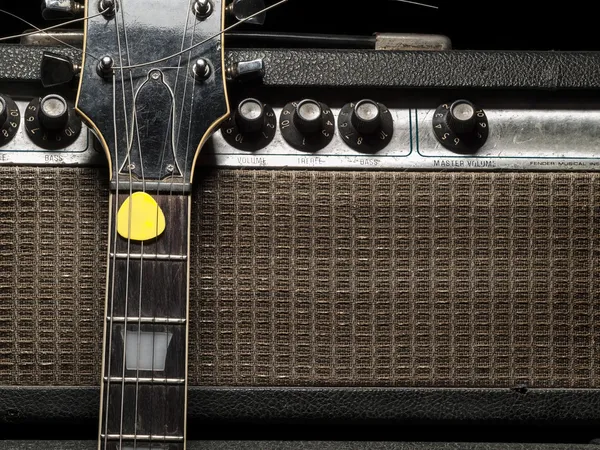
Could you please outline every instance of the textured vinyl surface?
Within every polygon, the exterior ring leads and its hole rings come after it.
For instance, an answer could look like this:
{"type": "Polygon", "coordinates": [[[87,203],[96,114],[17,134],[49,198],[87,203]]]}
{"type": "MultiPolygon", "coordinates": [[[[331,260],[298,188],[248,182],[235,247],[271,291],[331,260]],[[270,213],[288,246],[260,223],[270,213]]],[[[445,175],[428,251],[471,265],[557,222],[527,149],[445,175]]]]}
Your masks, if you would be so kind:
{"type": "MultiPolygon", "coordinates": [[[[192,385],[251,386],[511,387],[522,384],[536,388],[597,388],[600,384],[600,349],[597,345],[600,325],[600,234],[600,175],[580,173],[387,173],[224,170],[199,177],[193,206],[189,377],[192,385]]],[[[45,169],[1,167],[0,172],[0,385],[42,385],[97,386],[100,374],[107,214],[106,174],[89,169],[45,169]]]]}

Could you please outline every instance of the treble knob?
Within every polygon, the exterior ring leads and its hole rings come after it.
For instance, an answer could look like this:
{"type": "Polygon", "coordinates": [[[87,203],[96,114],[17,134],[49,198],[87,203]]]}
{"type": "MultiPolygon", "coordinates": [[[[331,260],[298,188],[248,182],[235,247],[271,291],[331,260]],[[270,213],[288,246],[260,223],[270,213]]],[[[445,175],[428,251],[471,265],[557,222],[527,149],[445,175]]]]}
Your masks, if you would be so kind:
{"type": "Polygon", "coordinates": [[[21,118],[19,109],[15,102],[7,95],[0,94],[0,147],[6,145],[13,139],[19,127],[21,118]]]}
{"type": "Polygon", "coordinates": [[[306,99],[299,102],[288,103],[284,108],[280,120],[280,129],[285,140],[293,147],[299,150],[308,151],[317,151],[327,146],[332,140],[334,135],[335,127],[333,114],[330,108],[326,104],[310,99],[306,99]]]}
{"type": "Polygon", "coordinates": [[[473,153],[480,149],[485,143],[489,135],[489,125],[487,116],[484,110],[469,101],[461,99],[456,101],[451,104],[443,104],[435,111],[433,121],[433,127],[437,140],[447,149],[460,153],[473,153]]]}
{"type": "Polygon", "coordinates": [[[340,134],[346,143],[353,149],[361,152],[370,153],[378,151],[382,149],[390,143],[393,136],[394,128],[393,119],[389,110],[385,105],[369,99],[365,99],[355,103],[350,103],[344,106],[341,110],[338,123],[338,127],[340,134]]]}
{"type": "Polygon", "coordinates": [[[263,103],[251,97],[240,102],[233,116],[226,120],[222,127],[222,134],[227,142],[234,147],[242,150],[251,151],[259,150],[271,143],[275,136],[276,130],[276,119],[275,114],[271,106],[263,103]]]}
{"type": "Polygon", "coordinates": [[[72,105],[60,95],[51,94],[41,98],[36,98],[31,101],[26,110],[25,122],[26,130],[30,138],[38,145],[43,148],[52,149],[57,149],[66,147],[72,144],[79,137],[82,127],[81,122],[76,115],[72,105]]]}

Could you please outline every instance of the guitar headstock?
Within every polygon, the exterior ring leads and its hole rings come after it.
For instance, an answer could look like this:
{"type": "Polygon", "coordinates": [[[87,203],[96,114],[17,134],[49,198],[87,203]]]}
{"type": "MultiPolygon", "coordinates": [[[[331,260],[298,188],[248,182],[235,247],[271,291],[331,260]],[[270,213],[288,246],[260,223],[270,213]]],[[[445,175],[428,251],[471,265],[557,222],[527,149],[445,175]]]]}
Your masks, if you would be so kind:
{"type": "Polygon", "coordinates": [[[223,35],[216,37],[224,28],[225,0],[86,0],[86,13],[91,18],[85,22],[85,54],[76,108],[96,132],[106,150],[113,183],[118,177],[137,182],[175,182],[187,184],[192,182],[195,158],[210,135],[229,114],[224,68],[223,35]]]}

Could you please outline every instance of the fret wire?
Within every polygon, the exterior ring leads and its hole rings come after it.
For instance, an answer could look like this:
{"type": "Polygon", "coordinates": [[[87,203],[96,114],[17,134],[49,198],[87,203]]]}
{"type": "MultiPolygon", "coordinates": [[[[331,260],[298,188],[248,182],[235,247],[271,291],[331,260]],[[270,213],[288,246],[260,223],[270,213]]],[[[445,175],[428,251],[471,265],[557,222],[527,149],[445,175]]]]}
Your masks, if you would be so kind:
{"type": "Polygon", "coordinates": [[[130,440],[153,441],[161,441],[176,442],[180,442],[184,440],[184,436],[160,435],[151,435],[129,434],[102,434],[101,437],[110,440],[130,440]]]}
{"type": "Polygon", "coordinates": [[[105,376],[103,381],[110,382],[116,382],[135,383],[137,382],[147,384],[170,384],[179,385],[185,383],[185,378],[160,378],[138,377],[124,377],[126,378],[110,376],[112,377],[105,376]]]}
{"type": "Polygon", "coordinates": [[[165,254],[148,254],[146,253],[142,254],[138,253],[134,254],[130,253],[110,253],[111,258],[121,259],[140,260],[144,259],[153,260],[163,261],[167,260],[184,261],[188,259],[187,255],[165,254]]]}
{"type": "Polygon", "coordinates": [[[133,322],[133,321],[144,324],[185,324],[187,320],[184,318],[176,318],[154,317],[118,317],[120,316],[114,317],[108,316],[107,320],[113,323],[118,323],[133,322]]]}

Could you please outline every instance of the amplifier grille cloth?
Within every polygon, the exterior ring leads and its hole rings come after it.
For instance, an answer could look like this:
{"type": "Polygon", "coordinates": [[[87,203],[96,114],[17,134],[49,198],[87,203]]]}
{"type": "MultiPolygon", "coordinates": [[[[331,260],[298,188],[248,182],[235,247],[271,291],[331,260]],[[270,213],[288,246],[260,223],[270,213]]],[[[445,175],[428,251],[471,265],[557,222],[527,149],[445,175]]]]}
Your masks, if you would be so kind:
{"type": "MultiPolygon", "coordinates": [[[[223,170],[202,175],[195,193],[192,238],[190,353],[190,383],[195,385],[266,386],[406,386],[503,387],[524,384],[533,387],[600,388],[600,232],[600,174],[568,173],[389,173],[223,170]]],[[[107,174],[91,169],[0,167],[0,385],[98,385],[100,374],[107,215],[107,174]]]]}

